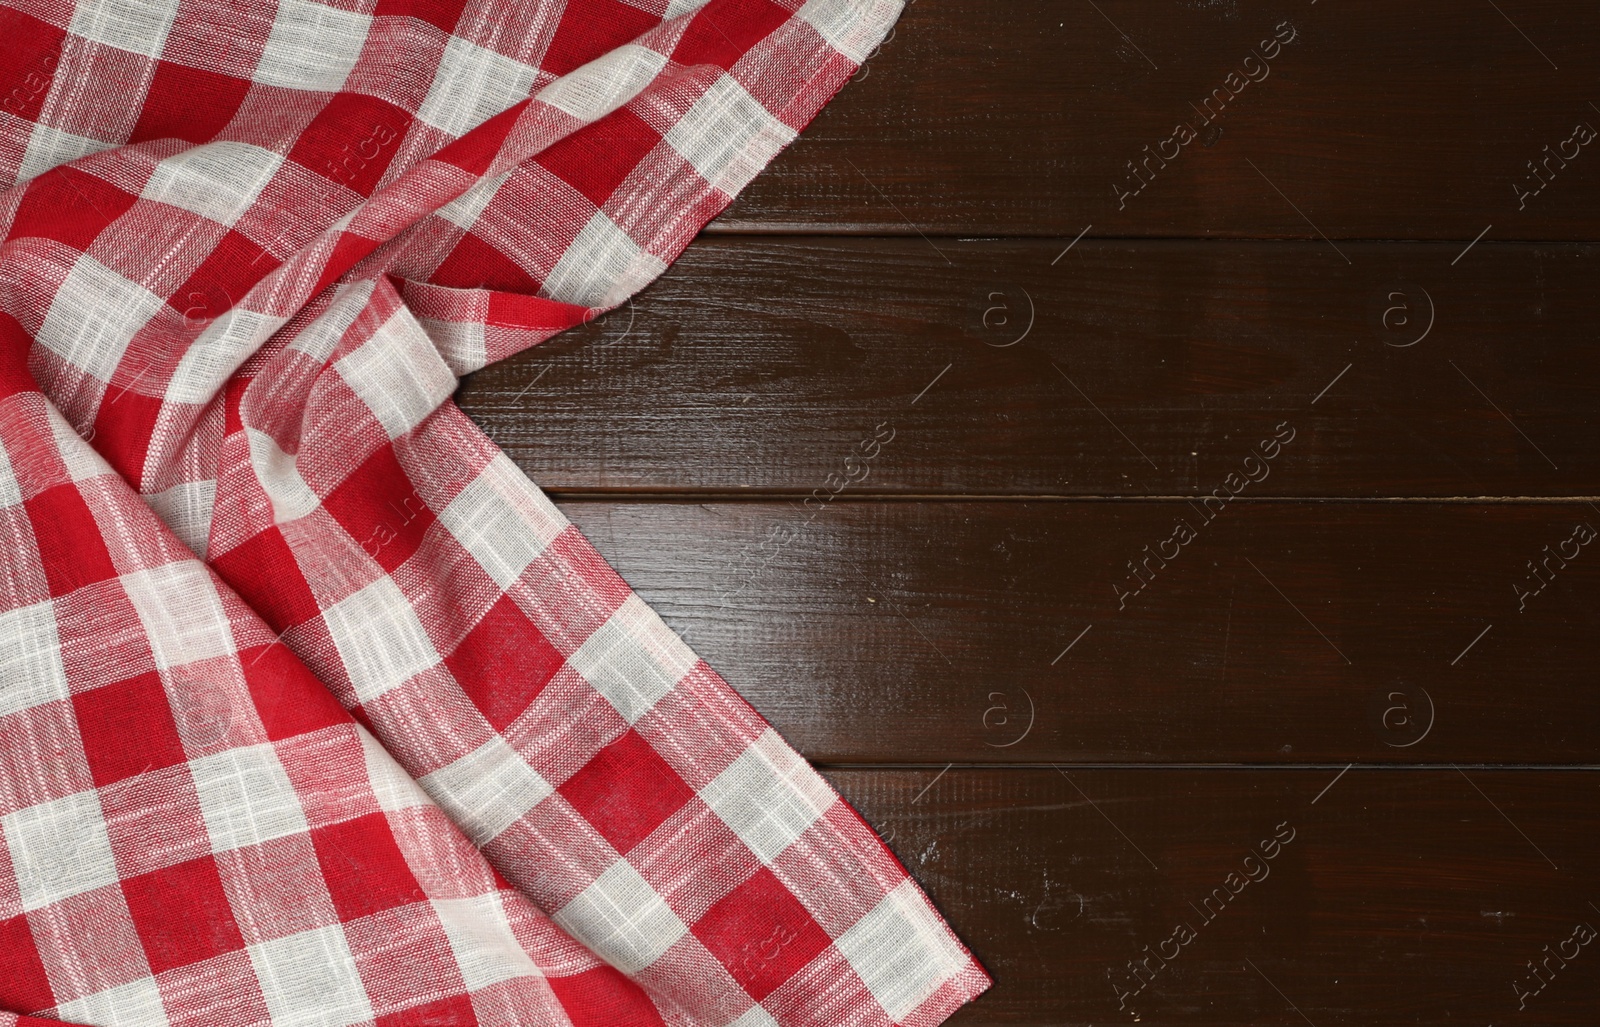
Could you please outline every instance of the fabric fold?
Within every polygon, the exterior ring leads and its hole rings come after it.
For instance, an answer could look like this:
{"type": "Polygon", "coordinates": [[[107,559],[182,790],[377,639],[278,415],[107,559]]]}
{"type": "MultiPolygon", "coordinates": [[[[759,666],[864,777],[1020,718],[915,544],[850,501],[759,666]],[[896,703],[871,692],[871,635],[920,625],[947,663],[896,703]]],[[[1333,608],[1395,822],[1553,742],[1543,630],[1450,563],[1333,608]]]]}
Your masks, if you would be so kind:
{"type": "Polygon", "coordinates": [[[651,1024],[936,1025],[990,981],[902,866],[846,801],[641,600],[541,492],[449,399],[461,376],[610,310],[651,281],[841,86],[898,15],[900,0],[719,0],[637,7],[611,0],[529,5],[390,0],[359,9],[283,0],[270,12],[125,0],[80,0],[72,11],[0,8],[21,48],[0,71],[21,83],[0,114],[0,350],[0,525],[7,533],[0,647],[0,1008],[91,1024],[651,1024]]]}

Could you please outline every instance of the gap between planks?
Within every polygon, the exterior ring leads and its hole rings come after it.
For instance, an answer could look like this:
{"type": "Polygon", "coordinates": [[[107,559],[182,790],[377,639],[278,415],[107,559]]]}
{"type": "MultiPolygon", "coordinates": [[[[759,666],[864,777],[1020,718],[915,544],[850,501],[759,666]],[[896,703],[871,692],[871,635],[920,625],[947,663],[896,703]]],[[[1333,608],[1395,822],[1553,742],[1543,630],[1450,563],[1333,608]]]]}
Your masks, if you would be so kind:
{"type": "MultiPolygon", "coordinates": [[[[801,499],[811,495],[813,490],[782,488],[709,488],[692,490],[626,486],[607,489],[540,486],[550,498],[574,502],[765,502],[801,499]]],[[[1170,503],[1191,501],[1207,493],[1142,495],[1124,494],[1093,495],[895,492],[860,489],[833,497],[830,504],[899,502],[1094,503],[1170,503]]],[[[1560,496],[1241,496],[1232,499],[1247,504],[1360,504],[1467,505],[1490,504],[1525,505],[1563,505],[1600,503],[1600,496],[1588,495],[1560,496]]]]}
{"type": "Polygon", "coordinates": [[[1077,763],[1065,760],[993,763],[971,762],[901,762],[867,763],[856,761],[831,762],[823,760],[810,760],[819,770],[846,771],[1011,770],[1044,771],[1065,768],[1088,771],[1102,770],[1111,771],[1138,770],[1162,771],[1185,770],[1238,771],[1322,771],[1367,770],[1436,772],[1454,770],[1563,772],[1600,772],[1600,764],[1486,763],[1482,762],[1404,763],[1384,762],[1222,763],[1180,762],[1077,763]]]}
{"type": "MultiPolygon", "coordinates": [[[[713,222],[701,228],[700,237],[749,238],[835,239],[840,237],[890,240],[919,239],[948,240],[952,242],[1034,242],[1070,240],[1071,236],[1056,232],[1010,232],[997,234],[980,231],[952,231],[947,228],[928,230],[906,225],[851,223],[833,225],[781,224],[743,224],[721,225],[713,222]]],[[[1322,243],[1324,238],[1314,233],[1266,235],[1147,235],[1107,234],[1082,237],[1083,242],[1122,244],[1126,245],[1163,244],[1322,243]]],[[[1386,237],[1334,235],[1334,241],[1356,245],[1460,246],[1474,241],[1469,235],[1430,237],[1386,237]]],[[[1487,239],[1480,238],[1476,245],[1490,248],[1512,246],[1582,246],[1600,243],[1600,239],[1555,239],[1513,236],[1487,239]]]]}

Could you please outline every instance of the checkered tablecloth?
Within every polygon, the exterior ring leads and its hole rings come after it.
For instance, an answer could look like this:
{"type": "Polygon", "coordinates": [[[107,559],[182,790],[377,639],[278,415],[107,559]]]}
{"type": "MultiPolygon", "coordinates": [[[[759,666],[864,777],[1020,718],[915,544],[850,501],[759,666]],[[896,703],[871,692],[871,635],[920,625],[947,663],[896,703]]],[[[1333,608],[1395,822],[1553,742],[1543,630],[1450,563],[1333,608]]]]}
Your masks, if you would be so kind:
{"type": "Polygon", "coordinates": [[[642,601],[538,489],[450,401],[460,376],[613,308],[654,278],[844,83],[899,15],[901,0],[6,0],[0,11],[0,900],[0,1027],[64,1020],[85,1025],[578,1025],[935,1025],[990,981],[879,838],[814,770],[642,601]]]}

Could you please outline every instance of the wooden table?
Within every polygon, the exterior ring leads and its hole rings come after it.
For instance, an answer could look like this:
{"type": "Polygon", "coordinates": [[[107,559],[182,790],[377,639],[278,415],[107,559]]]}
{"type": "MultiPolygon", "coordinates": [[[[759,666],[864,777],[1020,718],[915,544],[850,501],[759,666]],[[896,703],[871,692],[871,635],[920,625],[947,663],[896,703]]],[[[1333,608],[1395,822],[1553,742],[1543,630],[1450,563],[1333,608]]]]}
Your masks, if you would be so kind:
{"type": "Polygon", "coordinates": [[[657,283],[607,318],[475,375],[461,403],[559,503],[619,571],[877,826],[998,981],[953,1024],[1585,1024],[1600,1012],[1597,796],[1600,476],[1597,299],[1600,294],[1600,5],[1576,0],[1004,0],[919,0],[856,79],[657,283]]]}

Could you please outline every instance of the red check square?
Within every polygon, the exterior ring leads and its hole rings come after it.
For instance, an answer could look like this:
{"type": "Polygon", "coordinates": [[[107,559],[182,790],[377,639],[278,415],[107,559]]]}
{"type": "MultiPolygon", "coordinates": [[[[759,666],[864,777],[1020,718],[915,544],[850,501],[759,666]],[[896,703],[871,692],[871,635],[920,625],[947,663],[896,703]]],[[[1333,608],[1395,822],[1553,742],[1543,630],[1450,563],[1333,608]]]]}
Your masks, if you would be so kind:
{"type": "Polygon", "coordinates": [[[352,920],[382,910],[423,900],[425,896],[410,870],[385,817],[379,813],[312,830],[312,839],[334,903],[341,919],[352,920]]]}
{"type": "Polygon", "coordinates": [[[656,17],[620,0],[582,0],[569,4],[543,60],[543,68],[556,75],[564,75],[615,48],[631,41],[660,20],[656,17]]]}
{"type": "Polygon", "coordinates": [[[96,786],[104,787],[143,772],[162,769],[182,763],[186,757],[159,674],[150,671],[134,678],[74,695],[73,700],[80,734],[96,786]]]}
{"type": "Polygon", "coordinates": [[[197,144],[209,141],[225,128],[237,113],[249,89],[249,80],[191,67],[171,61],[159,61],[138,121],[132,133],[131,142],[162,138],[176,138],[197,144]]]}
{"type": "Polygon", "coordinates": [[[589,762],[560,787],[561,794],[622,854],[626,854],[695,795],[666,761],[636,731],[629,729],[618,739],[599,751],[589,762]]]}
{"type": "Polygon", "coordinates": [[[595,132],[568,137],[545,150],[537,159],[537,163],[574,187],[598,207],[603,207],[617,189],[661,141],[662,135],[631,110],[620,108],[596,123],[595,132]]]}
{"type": "Polygon", "coordinates": [[[770,869],[764,867],[712,907],[693,927],[694,934],[717,956],[746,991],[758,1001],[802,969],[831,942],[828,935],[770,869]]]}
{"type": "Polygon", "coordinates": [[[244,941],[235,921],[213,859],[206,857],[122,881],[122,889],[152,971],[157,973],[198,962],[244,947],[244,941]]]}
{"type": "Polygon", "coordinates": [[[393,571],[415,552],[428,528],[436,519],[434,513],[416,491],[398,461],[391,445],[382,445],[325,499],[324,506],[368,554],[374,558],[388,571],[393,571]]]}
{"type": "Polygon", "coordinates": [[[731,67],[759,41],[769,35],[788,20],[790,13],[776,4],[765,2],[749,2],[733,6],[711,3],[704,6],[690,23],[673,54],[673,59],[685,65],[710,64],[726,69],[731,67]]]}
{"type": "Polygon", "coordinates": [[[571,975],[550,977],[547,982],[575,1027],[613,1027],[624,1024],[634,1027],[665,1027],[654,1005],[643,989],[613,968],[602,967],[571,975]]]}
{"type": "Polygon", "coordinates": [[[46,1009],[55,1004],[55,998],[35,946],[27,917],[19,916],[0,922],[0,1008],[27,1011],[46,1009]]]}
{"type": "Polygon", "coordinates": [[[34,237],[54,240],[77,250],[86,251],[105,227],[132,208],[138,198],[97,177],[70,167],[64,167],[36,179],[28,185],[7,234],[10,239],[34,237]]]}
{"type": "Polygon", "coordinates": [[[562,667],[565,659],[512,600],[502,596],[445,660],[445,665],[480,712],[496,730],[505,730],[521,713],[562,667]]]}
{"type": "Polygon", "coordinates": [[[84,586],[116,577],[117,573],[94,517],[75,484],[68,482],[47,489],[25,502],[52,596],[64,596],[84,586]]]}

